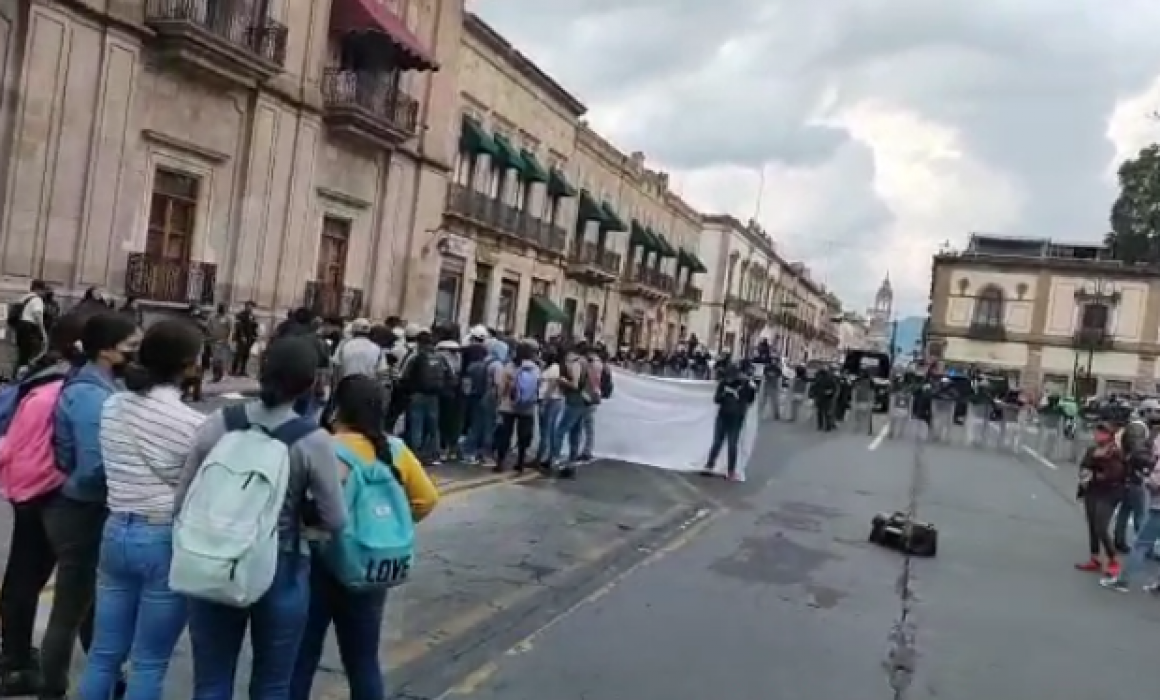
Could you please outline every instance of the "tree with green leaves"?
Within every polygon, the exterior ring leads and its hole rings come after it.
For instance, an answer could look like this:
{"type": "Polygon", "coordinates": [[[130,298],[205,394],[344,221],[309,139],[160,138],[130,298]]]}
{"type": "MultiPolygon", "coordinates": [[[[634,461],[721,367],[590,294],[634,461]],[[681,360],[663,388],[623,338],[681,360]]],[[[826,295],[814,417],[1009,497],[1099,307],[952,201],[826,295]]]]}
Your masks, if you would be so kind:
{"type": "Polygon", "coordinates": [[[1113,205],[1110,218],[1111,232],[1106,235],[1105,243],[1110,246],[1116,259],[1131,263],[1160,264],[1160,144],[1153,144],[1141,150],[1136,157],[1125,161],[1118,170],[1120,193],[1113,205]]]}

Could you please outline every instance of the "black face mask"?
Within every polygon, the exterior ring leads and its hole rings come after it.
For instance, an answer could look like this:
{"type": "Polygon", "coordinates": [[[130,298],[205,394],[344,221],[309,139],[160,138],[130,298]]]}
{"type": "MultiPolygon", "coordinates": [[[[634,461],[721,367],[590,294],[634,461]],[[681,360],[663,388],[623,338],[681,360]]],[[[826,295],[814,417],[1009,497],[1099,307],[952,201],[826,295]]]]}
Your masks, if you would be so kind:
{"type": "Polygon", "coordinates": [[[122,357],[122,361],[112,366],[111,369],[113,376],[119,379],[124,378],[130,367],[136,364],[136,358],[135,354],[124,354],[122,357]]]}

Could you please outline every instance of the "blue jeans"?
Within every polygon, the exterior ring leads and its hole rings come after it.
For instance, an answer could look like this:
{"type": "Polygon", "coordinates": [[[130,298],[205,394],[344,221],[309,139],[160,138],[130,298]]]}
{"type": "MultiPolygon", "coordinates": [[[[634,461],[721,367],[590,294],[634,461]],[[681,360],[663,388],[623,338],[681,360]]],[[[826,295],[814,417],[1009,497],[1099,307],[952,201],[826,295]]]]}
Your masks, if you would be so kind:
{"type": "Polygon", "coordinates": [[[563,398],[543,400],[539,407],[539,440],[537,453],[538,461],[545,464],[550,461],[554,455],[558,454],[557,446],[559,436],[557,430],[564,408],[563,398]]]}
{"type": "Polygon", "coordinates": [[[93,641],[76,697],[86,700],[108,700],[121,676],[121,668],[128,658],[131,669],[125,700],[157,700],[162,697],[164,681],[173,651],[187,621],[187,598],[169,590],[168,580],[172,550],[172,526],[166,519],[123,513],[111,513],[104,527],[99,560],[93,641]]]}
{"type": "Polygon", "coordinates": [[[581,456],[590,459],[593,455],[595,439],[595,416],[598,405],[590,405],[585,407],[584,413],[581,418],[581,430],[583,438],[581,448],[581,456]]]}
{"type": "Polygon", "coordinates": [[[287,552],[280,554],[274,582],[269,590],[251,608],[237,608],[192,598],[189,603],[189,623],[194,669],[193,700],[232,700],[239,653],[249,627],[252,658],[249,700],[287,700],[299,647],[308,616],[310,558],[302,554],[287,552]]]}
{"type": "Polygon", "coordinates": [[[1138,533],[1148,514],[1147,495],[1142,485],[1129,485],[1125,490],[1119,505],[1113,529],[1114,541],[1117,545],[1127,545],[1127,530],[1129,518],[1133,521],[1134,531],[1138,533]]]}
{"type": "Polygon", "coordinates": [[[1126,583],[1141,571],[1144,566],[1146,557],[1151,553],[1160,537],[1160,511],[1150,510],[1146,515],[1137,533],[1129,554],[1119,576],[1120,580],[1126,583]]]}
{"type": "Polygon", "coordinates": [[[407,414],[407,441],[411,450],[421,459],[430,459],[437,455],[440,442],[439,431],[439,396],[429,394],[414,394],[410,399],[407,414]]]}
{"type": "Polygon", "coordinates": [[[589,407],[581,404],[571,404],[565,403],[557,429],[552,460],[556,463],[560,459],[565,438],[567,438],[569,447],[569,460],[573,461],[579,457],[581,431],[585,415],[589,407]]]}
{"type": "Polygon", "coordinates": [[[493,444],[497,414],[497,403],[489,397],[469,399],[470,423],[467,437],[464,444],[464,457],[469,460],[489,457],[493,449],[493,444]]]}
{"type": "Polygon", "coordinates": [[[354,592],[341,585],[320,560],[315,559],[312,565],[309,615],[294,670],[291,700],[309,700],[313,681],[323,653],[327,634],[332,624],[349,689],[350,700],[382,700],[386,697],[380,654],[383,619],[387,596],[387,591],[354,592]]]}

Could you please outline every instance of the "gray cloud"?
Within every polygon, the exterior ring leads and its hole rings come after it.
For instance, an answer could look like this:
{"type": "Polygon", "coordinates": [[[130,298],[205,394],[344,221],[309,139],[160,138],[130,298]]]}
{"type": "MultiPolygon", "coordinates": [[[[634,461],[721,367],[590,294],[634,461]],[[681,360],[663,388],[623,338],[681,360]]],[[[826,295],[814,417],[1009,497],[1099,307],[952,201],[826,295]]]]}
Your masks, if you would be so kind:
{"type": "MultiPolygon", "coordinates": [[[[1107,119],[1118,101],[1143,89],[1160,71],[1160,43],[1152,36],[1160,21],[1160,4],[1133,1],[1099,6],[1080,0],[978,0],[972,3],[933,3],[928,0],[834,0],[824,3],[746,0],[567,0],[477,0],[472,7],[589,103],[598,124],[609,113],[610,136],[628,150],[640,149],[671,167],[691,171],[725,165],[813,170],[818,190],[831,198],[827,207],[787,203],[800,211],[786,218],[806,230],[787,235],[805,257],[818,256],[843,294],[861,295],[882,276],[855,253],[820,251],[810,241],[845,239],[851,252],[863,248],[867,236],[884,237],[903,224],[900,212],[881,199],[867,152],[853,149],[844,130],[818,125],[820,107],[835,115],[868,99],[888,103],[955,131],[966,157],[1014,184],[1022,208],[1008,233],[1078,239],[1099,237],[1105,229],[1112,190],[1102,178],[1114,150],[1105,135],[1107,119]]],[[[982,197],[978,203],[978,225],[954,217],[961,231],[931,231],[930,236],[964,238],[971,228],[985,228],[998,215],[995,204],[982,197]]]]}

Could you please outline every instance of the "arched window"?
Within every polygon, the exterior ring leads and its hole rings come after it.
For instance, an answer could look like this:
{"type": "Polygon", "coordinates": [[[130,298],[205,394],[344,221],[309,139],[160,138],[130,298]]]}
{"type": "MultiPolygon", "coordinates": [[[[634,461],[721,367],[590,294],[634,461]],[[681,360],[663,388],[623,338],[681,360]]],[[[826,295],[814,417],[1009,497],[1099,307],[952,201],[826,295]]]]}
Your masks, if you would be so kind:
{"type": "Polygon", "coordinates": [[[1004,326],[1004,296],[1001,289],[993,285],[988,285],[976,296],[972,320],[972,324],[977,326],[1000,327],[1004,326]]]}
{"type": "Polygon", "coordinates": [[[1081,309],[1080,326],[1083,331],[1092,332],[1104,332],[1107,328],[1110,315],[1110,310],[1107,304],[1095,302],[1084,304],[1081,309]]]}

